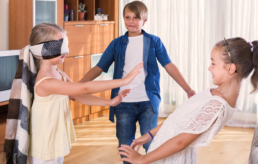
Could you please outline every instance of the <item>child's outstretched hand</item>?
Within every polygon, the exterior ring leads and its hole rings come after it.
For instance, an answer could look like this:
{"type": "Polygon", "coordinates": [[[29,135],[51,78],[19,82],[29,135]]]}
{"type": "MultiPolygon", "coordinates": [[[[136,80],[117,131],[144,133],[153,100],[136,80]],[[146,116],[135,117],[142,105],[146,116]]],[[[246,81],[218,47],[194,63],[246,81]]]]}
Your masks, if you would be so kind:
{"type": "Polygon", "coordinates": [[[131,146],[134,150],[136,148],[137,153],[138,152],[140,148],[143,144],[148,143],[150,141],[151,141],[152,138],[151,137],[147,132],[146,134],[140,137],[135,140],[134,139],[131,145],[131,146]]]}
{"type": "Polygon", "coordinates": [[[125,81],[125,85],[129,84],[135,77],[137,75],[142,71],[138,71],[143,67],[143,62],[140,63],[134,67],[132,71],[126,76],[122,79],[125,81]]]}
{"type": "Polygon", "coordinates": [[[134,149],[127,145],[120,145],[122,146],[117,149],[119,150],[118,154],[126,156],[126,158],[122,158],[118,160],[120,161],[125,161],[129,162],[133,164],[148,164],[145,161],[144,156],[135,151],[134,149]]]}
{"type": "Polygon", "coordinates": [[[123,97],[127,96],[128,93],[130,93],[130,89],[127,89],[123,90],[119,93],[120,94],[111,100],[111,105],[109,106],[115,106],[122,102],[123,98],[123,97]]]}
{"type": "Polygon", "coordinates": [[[191,90],[187,92],[188,98],[189,98],[195,95],[196,94],[194,90],[191,90]]]}

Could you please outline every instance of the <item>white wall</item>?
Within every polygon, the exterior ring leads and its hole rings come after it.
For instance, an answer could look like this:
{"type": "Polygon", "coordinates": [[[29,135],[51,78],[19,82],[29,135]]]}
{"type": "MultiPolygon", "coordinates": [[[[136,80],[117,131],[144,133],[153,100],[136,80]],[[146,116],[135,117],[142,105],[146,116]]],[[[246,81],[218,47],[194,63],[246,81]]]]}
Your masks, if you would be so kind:
{"type": "Polygon", "coordinates": [[[0,0],[0,17],[1,21],[0,30],[0,51],[4,50],[8,50],[9,48],[9,0],[0,0]]]}

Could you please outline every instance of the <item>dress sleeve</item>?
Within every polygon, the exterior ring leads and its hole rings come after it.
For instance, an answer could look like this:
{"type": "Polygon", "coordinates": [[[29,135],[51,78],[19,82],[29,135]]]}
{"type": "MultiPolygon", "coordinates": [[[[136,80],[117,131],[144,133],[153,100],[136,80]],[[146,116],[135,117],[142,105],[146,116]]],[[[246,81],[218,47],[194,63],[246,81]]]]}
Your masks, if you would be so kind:
{"type": "Polygon", "coordinates": [[[197,138],[193,143],[188,146],[193,147],[195,147],[208,146],[214,137],[220,130],[222,126],[222,122],[224,115],[225,110],[225,106],[221,101],[217,100],[211,100],[205,104],[201,109],[195,112],[190,116],[186,118],[189,119],[184,122],[181,122],[180,125],[175,128],[179,130],[179,134],[182,133],[201,134],[202,132],[202,135],[197,138]]]}

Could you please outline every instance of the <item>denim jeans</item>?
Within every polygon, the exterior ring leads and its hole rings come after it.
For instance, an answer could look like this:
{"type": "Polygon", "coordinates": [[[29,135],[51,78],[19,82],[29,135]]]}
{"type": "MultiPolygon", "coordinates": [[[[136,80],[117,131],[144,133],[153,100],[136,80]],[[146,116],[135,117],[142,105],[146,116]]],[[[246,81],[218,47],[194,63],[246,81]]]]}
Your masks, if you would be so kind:
{"type": "MultiPolygon", "coordinates": [[[[131,145],[132,141],[135,139],[136,127],[136,122],[139,121],[141,135],[145,134],[150,130],[156,127],[157,125],[158,117],[158,113],[155,113],[151,104],[150,101],[146,101],[142,102],[123,102],[118,105],[115,107],[116,121],[116,127],[117,133],[116,133],[119,143],[119,147],[123,144],[127,145],[131,145]]],[[[151,141],[143,145],[143,149],[144,148],[147,153],[147,151],[150,145],[151,141]]],[[[124,164],[129,164],[128,162],[124,162],[124,164]]],[[[120,156],[123,157],[125,156],[120,156]]]]}

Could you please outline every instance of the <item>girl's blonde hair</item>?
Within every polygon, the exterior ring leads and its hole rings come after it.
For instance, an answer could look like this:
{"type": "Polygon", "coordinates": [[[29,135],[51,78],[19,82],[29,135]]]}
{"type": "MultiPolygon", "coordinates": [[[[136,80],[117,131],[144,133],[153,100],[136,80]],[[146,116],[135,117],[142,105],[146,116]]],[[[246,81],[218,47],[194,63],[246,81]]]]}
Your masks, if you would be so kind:
{"type": "Polygon", "coordinates": [[[56,24],[44,23],[36,25],[33,29],[32,29],[29,41],[31,46],[38,44],[42,42],[50,41],[52,40],[56,40],[56,37],[60,32],[65,33],[66,33],[66,31],[58,25],[56,24]]]}
{"type": "MultiPolygon", "coordinates": [[[[32,30],[31,33],[29,40],[31,46],[36,45],[40,43],[49,41],[54,40],[56,40],[56,36],[61,32],[62,33],[66,33],[66,31],[58,25],[56,24],[44,23],[36,25],[32,30]]],[[[39,71],[40,67],[40,60],[33,57],[34,59],[37,71],[39,71]]]]}

